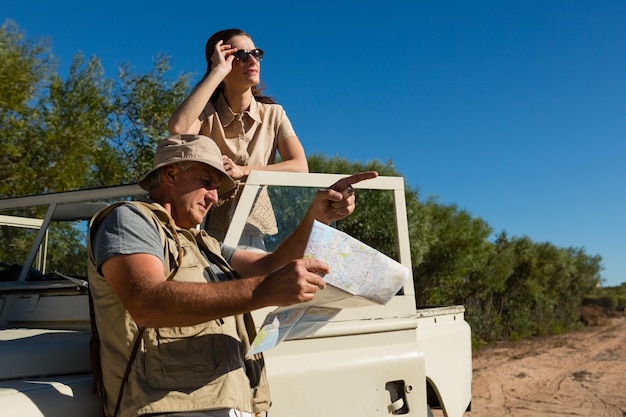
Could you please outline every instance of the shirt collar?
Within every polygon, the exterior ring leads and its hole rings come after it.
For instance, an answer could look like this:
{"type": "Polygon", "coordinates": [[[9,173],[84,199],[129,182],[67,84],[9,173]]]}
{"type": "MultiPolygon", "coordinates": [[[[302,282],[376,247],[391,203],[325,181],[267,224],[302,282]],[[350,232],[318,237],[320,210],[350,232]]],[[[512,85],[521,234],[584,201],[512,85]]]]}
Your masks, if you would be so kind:
{"type": "MultiPolygon", "coordinates": [[[[223,94],[220,95],[215,105],[215,107],[224,128],[231,124],[236,117],[236,113],[231,110],[223,94]]],[[[242,115],[246,115],[251,118],[255,121],[260,123],[261,121],[259,106],[257,101],[253,98],[251,102],[250,106],[247,110],[242,113],[242,115]]]]}

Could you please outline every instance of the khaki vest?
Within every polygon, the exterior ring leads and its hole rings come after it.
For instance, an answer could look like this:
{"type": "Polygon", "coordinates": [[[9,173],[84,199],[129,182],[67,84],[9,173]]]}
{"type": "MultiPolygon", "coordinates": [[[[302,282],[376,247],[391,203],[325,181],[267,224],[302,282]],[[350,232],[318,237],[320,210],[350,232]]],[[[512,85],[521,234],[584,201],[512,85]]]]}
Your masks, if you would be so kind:
{"type": "MultiPolygon", "coordinates": [[[[190,411],[224,408],[231,408],[254,413],[269,410],[270,400],[263,358],[260,354],[249,360],[244,360],[244,355],[255,335],[255,326],[249,313],[225,318],[193,326],[166,328],[149,328],[145,329],[122,396],[119,417],[124,417],[155,413],[190,411]]],[[[99,212],[91,221],[88,239],[88,267],[90,291],[93,297],[95,317],[100,336],[100,356],[105,397],[105,416],[113,415],[124,373],[139,329],[130,315],[113,292],[104,277],[96,270],[91,241],[91,232],[102,220],[118,203],[99,212]]],[[[219,242],[207,235],[204,231],[176,229],[177,239],[172,232],[174,226],[167,212],[159,205],[134,202],[144,215],[154,223],[164,245],[164,276],[168,277],[173,268],[178,268],[172,279],[176,281],[207,282],[204,272],[210,264],[200,250],[232,278],[237,276],[221,255],[219,242]],[[178,266],[179,248],[182,248],[182,263],[178,266]]]]}

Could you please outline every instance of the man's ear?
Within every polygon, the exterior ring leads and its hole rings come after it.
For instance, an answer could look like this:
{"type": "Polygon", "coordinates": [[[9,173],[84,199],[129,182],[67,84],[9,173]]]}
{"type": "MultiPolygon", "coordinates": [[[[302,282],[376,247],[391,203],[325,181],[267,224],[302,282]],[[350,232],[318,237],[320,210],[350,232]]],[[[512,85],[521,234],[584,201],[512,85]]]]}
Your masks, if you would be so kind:
{"type": "Polygon", "coordinates": [[[174,164],[167,166],[163,168],[163,179],[166,184],[170,185],[174,185],[176,180],[176,176],[179,170],[178,169],[174,164]]]}

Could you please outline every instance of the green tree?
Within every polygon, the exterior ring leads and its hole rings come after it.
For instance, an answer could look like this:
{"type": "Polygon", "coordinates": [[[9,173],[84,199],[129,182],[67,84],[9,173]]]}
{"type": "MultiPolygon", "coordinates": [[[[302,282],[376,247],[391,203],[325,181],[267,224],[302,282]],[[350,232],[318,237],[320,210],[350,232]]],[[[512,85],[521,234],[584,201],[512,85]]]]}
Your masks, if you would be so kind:
{"type": "Polygon", "coordinates": [[[505,294],[507,280],[514,270],[516,258],[513,249],[509,243],[506,233],[502,232],[497,236],[493,245],[488,249],[489,253],[484,268],[471,272],[468,281],[467,293],[463,302],[466,309],[466,319],[471,325],[473,337],[478,346],[486,341],[498,340],[502,333],[503,323],[499,300],[505,294]]]}
{"type": "Polygon", "coordinates": [[[156,60],[152,72],[145,74],[137,74],[132,72],[128,64],[121,66],[119,74],[119,82],[115,89],[109,118],[112,132],[109,144],[120,153],[120,158],[127,165],[122,178],[112,177],[110,170],[100,173],[99,182],[105,185],[110,185],[135,182],[152,167],[153,157],[157,142],[169,135],[167,124],[168,119],[180,102],[188,95],[190,74],[181,74],[176,80],[170,81],[166,75],[170,69],[168,57],[160,55],[156,60]]]}
{"type": "Polygon", "coordinates": [[[471,291],[472,283],[471,278],[478,272],[484,270],[492,252],[491,244],[488,239],[492,229],[480,218],[473,218],[466,210],[461,210],[455,205],[446,205],[438,204],[433,198],[425,203],[429,215],[428,236],[429,248],[424,257],[423,262],[414,267],[414,278],[416,285],[416,296],[419,304],[430,305],[462,304],[471,291]]]}
{"type": "MultiPolygon", "coordinates": [[[[12,22],[7,22],[0,29],[0,55],[8,58],[9,63],[0,67],[1,76],[0,95],[7,98],[1,102],[2,112],[0,119],[0,139],[6,152],[0,155],[0,175],[7,180],[0,185],[0,196],[7,197],[65,190],[78,188],[88,183],[95,163],[94,150],[107,148],[106,139],[110,134],[106,121],[111,107],[107,100],[112,84],[102,78],[103,72],[98,60],[94,58],[86,64],[79,54],[73,60],[68,79],[64,81],[56,74],[57,62],[51,58],[51,51],[45,42],[34,43],[25,40],[23,35],[12,22]]],[[[114,169],[121,170],[124,166],[119,162],[114,169]]]]}
{"type": "MultiPolygon", "coordinates": [[[[151,166],[155,144],[167,134],[166,120],[188,91],[189,75],[182,75],[170,82],[165,75],[169,69],[168,58],[160,55],[149,74],[134,74],[127,65],[121,65],[117,79],[106,78],[99,60],[94,57],[86,62],[80,53],[74,56],[67,79],[62,79],[57,73],[58,62],[53,58],[48,42],[41,40],[34,42],[27,39],[14,22],[6,21],[0,28],[0,139],[4,151],[0,155],[0,198],[88,188],[134,182],[151,166]]],[[[50,235],[51,245],[59,248],[69,247],[84,238],[84,230],[66,224],[50,235]]],[[[76,259],[84,258],[84,252],[64,256],[54,253],[51,259],[60,270],[72,270],[76,259]]],[[[24,259],[25,255],[7,252],[10,245],[4,245],[0,259],[24,259]]],[[[45,208],[9,214],[43,217],[45,208]]]]}
{"type": "Polygon", "coordinates": [[[166,77],[169,66],[168,57],[158,56],[152,71],[147,74],[137,74],[130,71],[129,65],[121,65],[117,79],[106,79],[100,62],[95,56],[86,62],[80,53],[74,56],[67,80],[61,79],[56,72],[58,63],[53,59],[49,46],[43,40],[36,43],[28,41],[13,22],[7,21],[0,29],[0,55],[3,59],[0,65],[0,109],[0,139],[6,151],[1,154],[0,175],[6,179],[0,186],[0,196],[7,197],[134,182],[151,166],[156,143],[167,135],[167,119],[178,103],[184,99],[189,88],[189,74],[183,74],[171,82],[166,77]]]}

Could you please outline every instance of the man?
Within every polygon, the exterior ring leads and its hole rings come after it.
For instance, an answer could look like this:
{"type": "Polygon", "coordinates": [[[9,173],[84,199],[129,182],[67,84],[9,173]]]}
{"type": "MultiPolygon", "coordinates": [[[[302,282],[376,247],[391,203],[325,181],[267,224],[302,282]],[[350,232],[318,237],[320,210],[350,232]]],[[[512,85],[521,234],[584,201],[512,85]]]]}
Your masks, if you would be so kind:
{"type": "Polygon", "coordinates": [[[220,151],[211,139],[197,135],[176,135],[159,143],[154,160],[154,168],[138,183],[149,192],[152,203],[124,203],[113,205],[94,216],[91,223],[88,240],[90,288],[100,340],[99,345],[105,414],[123,417],[141,415],[210,416],[247,416],[269,410],[270,401],[262,355],[247,360],[244,356],[254,336],[254,326],[248,311],[267,306],[284,306],[312,300],[318,288],[326,287],[322,276],[330,271],[322,261],[301,258],[314,219],[326,223],[346,217],[354,210],[353,183],[378,176],[376,172],[364,172],[340,180],[330,188],[319,191],[300,225],[273,253],[265,254],[226,247],[197,228],[219,197],[234,188],[234,183],[224,170],[220,151]]]}

